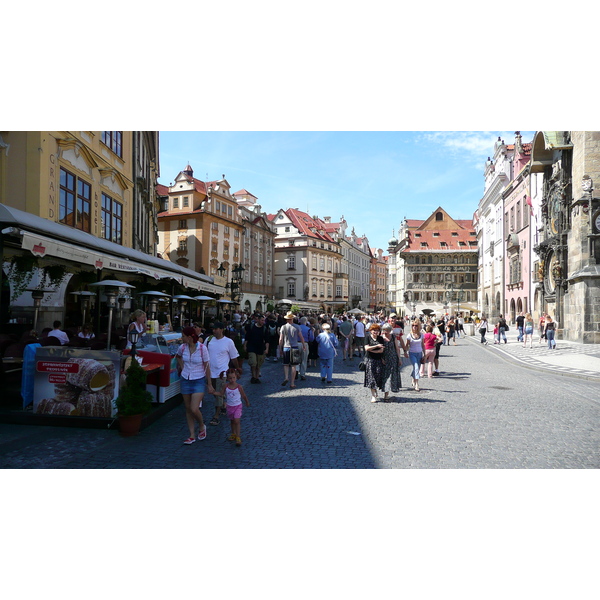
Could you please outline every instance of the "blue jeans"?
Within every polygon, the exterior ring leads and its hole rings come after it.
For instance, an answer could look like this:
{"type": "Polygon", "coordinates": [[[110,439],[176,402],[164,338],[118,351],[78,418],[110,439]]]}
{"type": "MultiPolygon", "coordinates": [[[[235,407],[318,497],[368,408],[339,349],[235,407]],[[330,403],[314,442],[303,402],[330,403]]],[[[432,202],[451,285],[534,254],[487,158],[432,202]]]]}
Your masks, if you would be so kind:
{"type": "Polygon", "coordinates": [[[505,342],[507,341],[507,340],[504,327],[500,327],[499,330],[498,337],[498,341],[501,342],[501,341],[502,336],[505,342]]]}
{"type": "Polygon", "coordinates": [[[411,377],[417,380],[420,378],[421,357],[422,359],[423,353],[421,352],[416,353],[412,352],[409,352],[409,358],[411,362],[412,366],[412,370],[411,377]]]}
{"type": "Polygon", "coordinates": [[[327,381],[332,381],[333,367],[333,358],[320,358],[320,366],[321,378],[326,378],[327,381]]]}
{"type": "Polygon", "coordinates": [[[548,348],[551,349],[556,346],[555,337],[555,330],[546,330],[546,335],[548,343],[548,348]]]}
{"type": "Polygon", "coordinates": [[[519,332],[517,340],[519,341],[523,341],[523,335],[524,331],[523,327],[518,327],[518,332],[519,332]]]}

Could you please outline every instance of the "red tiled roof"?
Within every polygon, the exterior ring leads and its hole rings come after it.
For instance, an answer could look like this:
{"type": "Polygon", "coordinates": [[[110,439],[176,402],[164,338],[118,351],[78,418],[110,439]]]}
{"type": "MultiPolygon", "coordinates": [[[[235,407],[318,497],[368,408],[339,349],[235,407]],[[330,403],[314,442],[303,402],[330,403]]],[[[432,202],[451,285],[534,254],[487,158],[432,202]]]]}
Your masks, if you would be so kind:
{"type": "MultiPolygon", "coordinates": [[[[470,235],[470,231],[474,231],[472,225],[468,229],[456,230],[458,231],[446,230],[439,231],[431,230],[410,230],[408,233],[408,244],[401,252],[410,252],[432,250],[450,250],[454,251],[461,250],[469,250],[473,251],[475,247],[468,242],[472,241],[477,242],[476,236],[470,235]]],[[[472,222],[466,221],[470,224],[472,222]]]]}
{"type": "Polygon", "coordinates": [[[156,191],[158,195],[163,196],[167,196],[169,192],[169,190],[168,186],[165,186],[161,184],[157,184],[156,187],[156,191]]]}
{"type": "Polygon", "coordinates": [[[293,224],[302,235],[326,241],[335,243],[333,239],[327,231],[330,230],[331,232],[335,231],[335,227],[331,228],[331,224],[326,223],[319,219],[314,219],[304,212],[294,209],[288,209],[284,211],[293,224]],[[316,232],[311,231],[311,228],[315,228],[316,232]]]}
{"type": "Polygon", "coordinates": [[[247,195],[251,196],[256,199],[258,198],[245,189],[241,189],[233,194],[233,196],[243,195],[247,195]]]}

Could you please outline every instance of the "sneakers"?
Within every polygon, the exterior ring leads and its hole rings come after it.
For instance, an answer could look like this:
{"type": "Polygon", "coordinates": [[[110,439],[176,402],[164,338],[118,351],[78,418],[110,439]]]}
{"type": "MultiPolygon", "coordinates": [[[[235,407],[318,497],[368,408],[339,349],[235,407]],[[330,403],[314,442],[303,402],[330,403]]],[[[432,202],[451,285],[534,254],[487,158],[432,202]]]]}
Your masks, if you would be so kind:
{"type": "Polygon", "coordinates": [[[202,432],[199,432],[198,437],[197,439],[200,441],[205,439],[207,435],[206,424],[202,432]]]}
{"type": "Polygon", "coordinates": [[[187,445],[191,445],[191,444],[195,443],[196,439],[191,437],[184,440],[183,444],[187,445]]]}
{"type": "Polygon", "coordinates": [[[241,438],[238,436],[235,437],[235,442],[237,447],[241,446],[242,444],[241,438]]]}
{"type": "Polygon", "coordinates": [[[323,378],[322,376],[321,381],[323,384],[326,380],[326,378],[324,377],[323,378]]]}
{"type": "Polygon", "coordinates": [[[371,403],[376,403],[378,400],[376,396],[372,396],[371,399],[371,403]]]}
{"type": "Polygon", "coordinates": [[[330,384],[332,384],[332,382],[333,381],[329,380],[325,383],[330,384]]]}

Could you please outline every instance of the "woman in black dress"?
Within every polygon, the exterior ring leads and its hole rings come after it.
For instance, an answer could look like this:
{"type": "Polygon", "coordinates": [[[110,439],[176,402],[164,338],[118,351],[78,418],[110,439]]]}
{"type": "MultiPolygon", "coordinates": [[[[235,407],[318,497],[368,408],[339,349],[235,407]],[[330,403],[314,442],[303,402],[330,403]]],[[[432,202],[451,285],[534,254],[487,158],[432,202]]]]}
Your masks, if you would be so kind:
{"type": "Polygon", "coordinates": [[[385,377],[385,367],[383,357],[385,343],[381,333],[381,328],[379,324],[373,323],[369,329],[365,337],[365,354],[364,358],[365,366],[365,372],[364,387],[371,388],[371,403],[377,402],[377,389],[384,391],[385,377]]]}

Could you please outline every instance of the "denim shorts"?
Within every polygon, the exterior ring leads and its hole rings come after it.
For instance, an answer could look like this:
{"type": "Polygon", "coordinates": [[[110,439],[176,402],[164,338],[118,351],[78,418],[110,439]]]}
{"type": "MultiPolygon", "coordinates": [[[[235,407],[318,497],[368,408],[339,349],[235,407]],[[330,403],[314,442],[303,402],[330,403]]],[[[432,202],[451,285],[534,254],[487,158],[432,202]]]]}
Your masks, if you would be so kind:
{"type": "Polygon", "coordinates": [[[189,395],[198,393],[201,394],[205,393],[206,385],[206,376],[199,379],[190,380],[184,379],[182,376],[180,379],[180,390],[181,394],[189,395]]]}

